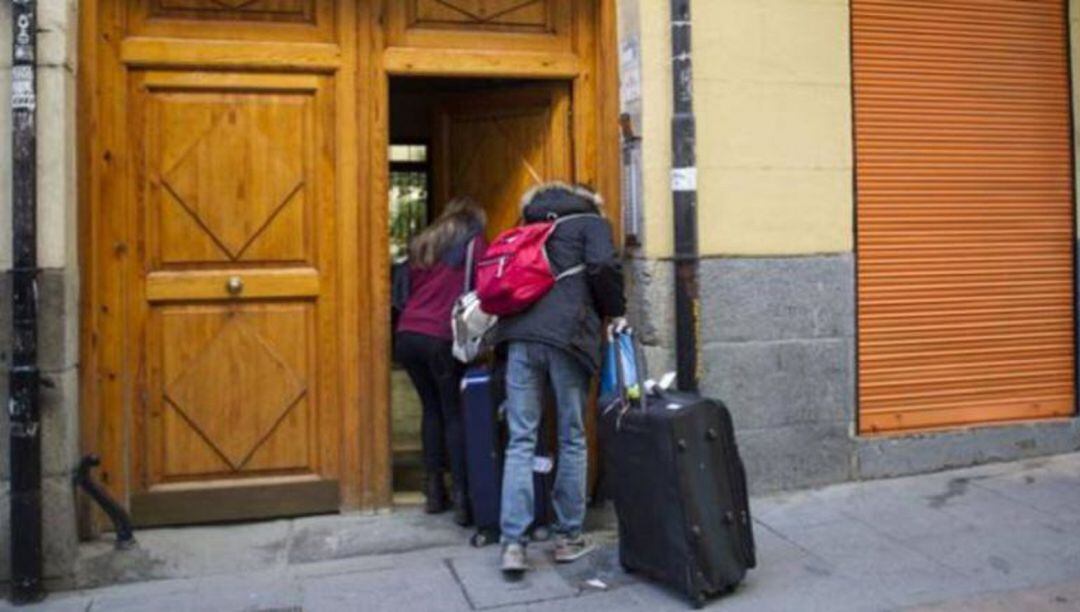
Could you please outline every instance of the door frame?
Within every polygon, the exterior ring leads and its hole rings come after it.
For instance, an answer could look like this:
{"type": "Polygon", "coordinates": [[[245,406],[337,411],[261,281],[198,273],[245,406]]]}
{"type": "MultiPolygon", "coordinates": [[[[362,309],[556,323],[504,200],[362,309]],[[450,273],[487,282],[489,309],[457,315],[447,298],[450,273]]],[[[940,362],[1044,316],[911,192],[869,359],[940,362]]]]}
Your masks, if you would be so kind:
{"type": "MultiPolygon", "coordinates": [[[[79,67],[77,77],[77,145],[78,231],[80,268],[79,383],[81,451],[102,457],[106,487],[125,505],[129,504],[127,462],[131,432],[130,404],[139,374],[120,367],[125,322],[103,315],[122,304],[122,288],[110,279],[124,266],[125,246],[112,242],[104,218],[105,195],[120,188],[110,167],[124,162],[113,158],[126,136],[114,123],[126,105],[125,66],[149,66],[165,62],[196,68],[260,68],[336,74],[337,133],[356,134],[355,146],[341,146],[337,161],[339,289],[339,330],[343,340],[339,346],[341,421],[340,499],[342,511],[385,508],[392,505],[392,454],[390,442],[390,341],[389,216],[386,202],[389,179],[389,80],[391,76],[464,77],[565,80],[571,84],[572,165],[576,181],[594,187],[606,198],[615,236],[621,236],[618,95],[598,95],[598,91],[619,92],[616,0],[567,1],[573,12],[569,51],[522,45],[522,50],[460,47],[470,39],[458,33],[424,36],[423,47],[391,46],[392,0],[362,0],[333,2],[338,27],[336,42],[294,44],[295,53],[244,57],[230,41],[214,41],[219,53],[209,54],[182,40],[159,46],[152,40],[124,37],[124,19],[113,10],[124,0],[82,0],[79,7],[79,67]]],[[[94,533],[106,524],[100,515],[81,499],[79,516],[82,533],[94,533]]]]}

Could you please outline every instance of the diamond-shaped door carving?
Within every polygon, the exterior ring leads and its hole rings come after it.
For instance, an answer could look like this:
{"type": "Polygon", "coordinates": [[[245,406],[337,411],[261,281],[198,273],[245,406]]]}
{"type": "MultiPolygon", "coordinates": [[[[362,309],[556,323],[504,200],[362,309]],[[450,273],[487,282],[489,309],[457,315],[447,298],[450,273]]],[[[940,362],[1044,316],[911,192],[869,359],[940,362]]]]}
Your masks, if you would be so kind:
{"type": "Polygon", "coordinates": [[[166,389],[166,399],[235,470],[240,470],[262,443],[306,392],[306,384],[275,352],[251,325],[245,322],[242,316],[232,316],[210,342],[192,358],[187,367],[166,389]]]}
{"type": "Polygon", "coordinates": [[[211,125],[162,176],[162,185],[178,205],[182,206],[229,259],[239,260],[244,253],[272,223],[275,217],[293,201],[304,185],[302,158],[302,124],[296,110],[255,103],[237,103],[219,111],[211,125]]]}
{"type": "Polygon", "coordinates": [[[196,11],[205,13],[213,12],[249,14],[253,16],[261,15],[272,16],[303,16],[312,10],[312,0],[155,0],[152,6],[153,14],[160,16],[169,16],[169,12],[196,11]]]}
{"type": "Polygon", "coordinates": [[[541,27],[547,25],[548,15],[548,0],[415,0],[415,15],[418,23],[468,23],[498,25],[531,26],[541,27]]]}

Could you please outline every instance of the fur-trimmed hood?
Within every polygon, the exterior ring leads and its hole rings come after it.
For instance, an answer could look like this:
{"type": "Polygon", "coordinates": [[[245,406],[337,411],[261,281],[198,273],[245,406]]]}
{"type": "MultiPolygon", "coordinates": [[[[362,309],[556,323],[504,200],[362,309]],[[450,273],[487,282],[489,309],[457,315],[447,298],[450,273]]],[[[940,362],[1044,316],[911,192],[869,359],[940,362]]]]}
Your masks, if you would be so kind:
{"type": "Polygon", "coordinates": [[[586,213],[603,214],[603,200],[600,195],[584,187],[572,185],[559,181],[553,181],[536,186],[524,194],[520,203],[522,213],[526,221],[533,222],[566,215],[586,213]]]}

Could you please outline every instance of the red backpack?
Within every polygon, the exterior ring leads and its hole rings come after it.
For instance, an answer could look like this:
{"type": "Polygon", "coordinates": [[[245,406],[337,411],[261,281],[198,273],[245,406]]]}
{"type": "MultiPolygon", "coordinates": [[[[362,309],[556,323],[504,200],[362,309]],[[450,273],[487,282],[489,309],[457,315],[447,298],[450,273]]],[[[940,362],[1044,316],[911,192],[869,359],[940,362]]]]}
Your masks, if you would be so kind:
{"type": "Polygon", "coordinates": [[[476,291],[483,311],[491,315],[508,316],[522,312],[545,295],[560,279],[583,272],[585,268],[584,264],[572,267],[558,274],[553,271],[546,252],[546,243],[561,222],[596,214],[584,213],[563,216],[553,220],[522,225],[510,229],[498,235],[489,246],[477,265],[476,291]]]}

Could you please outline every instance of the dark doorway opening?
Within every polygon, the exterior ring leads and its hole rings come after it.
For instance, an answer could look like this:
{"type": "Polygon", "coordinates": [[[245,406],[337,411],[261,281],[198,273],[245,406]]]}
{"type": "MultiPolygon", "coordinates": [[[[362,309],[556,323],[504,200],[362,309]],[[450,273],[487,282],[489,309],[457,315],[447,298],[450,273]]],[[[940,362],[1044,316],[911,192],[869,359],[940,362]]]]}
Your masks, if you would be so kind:
{"type": "MultiPolygon", "coordinates": [[[[390,250],[396,282],[395,307],[403,305],[401,269],[407,268],[407,244],[434,219],[447,199],[464,194],[477,199],[487,212],[489,237],[517,222],[520,196],[534,184],[553,179],[571,180],[572,161],[569,82],[495,79],[395,78],[390,80],[389,191],[390,250]]],[[[393,477],[396,504],[419,503],[424,474],[421,443],[422,405],[405,371],[396,362],[391,369],[391,406],[393,477]]]]}

